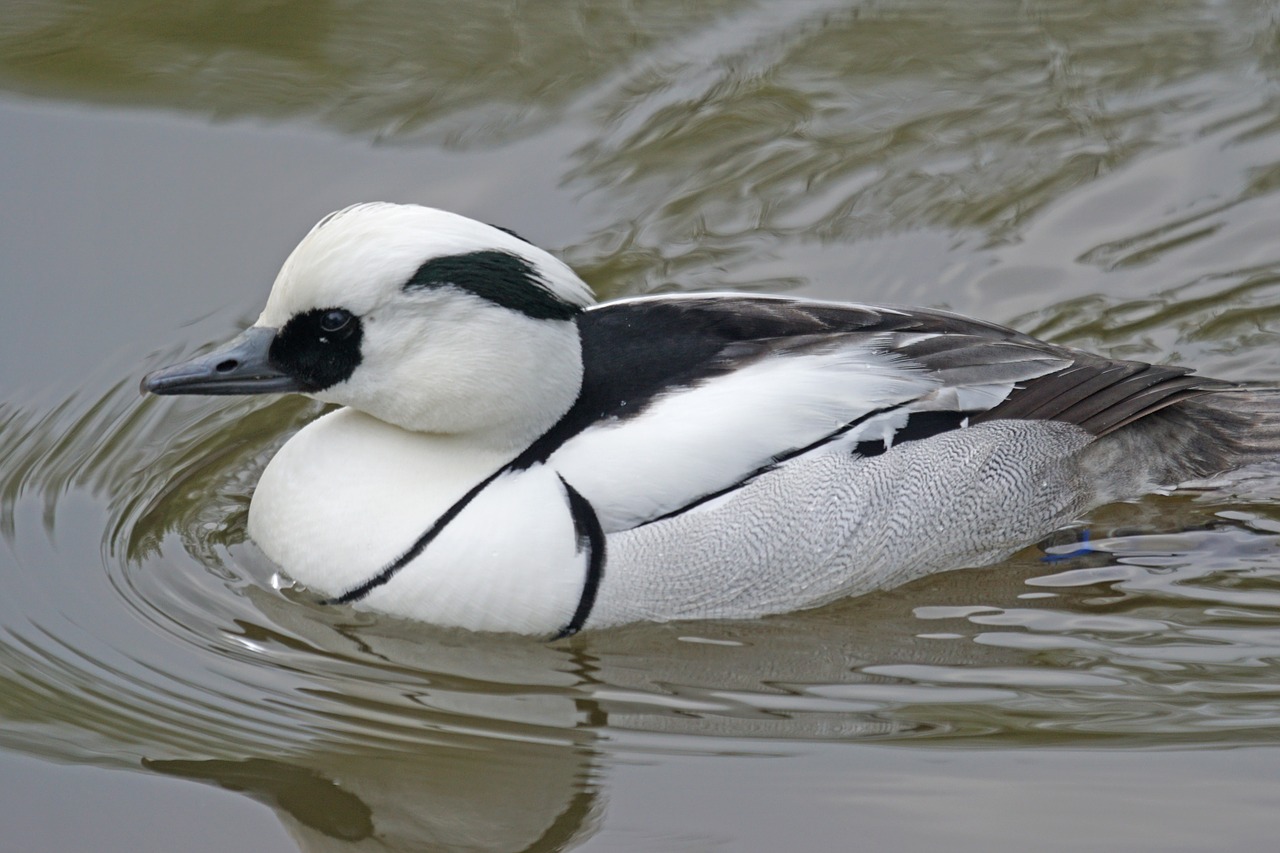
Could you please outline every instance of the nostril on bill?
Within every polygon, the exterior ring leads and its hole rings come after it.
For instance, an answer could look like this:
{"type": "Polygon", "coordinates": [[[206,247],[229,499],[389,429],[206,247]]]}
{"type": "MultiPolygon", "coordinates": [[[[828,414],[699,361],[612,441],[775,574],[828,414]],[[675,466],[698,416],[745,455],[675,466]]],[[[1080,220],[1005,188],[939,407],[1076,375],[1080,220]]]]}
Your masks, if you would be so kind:
{"type": "Polygon", "coordinates": [[[237,359],[227,359],[217,364],[215,368],[217,372],[224,373],[235,370],[240,365],[237,359]]]}

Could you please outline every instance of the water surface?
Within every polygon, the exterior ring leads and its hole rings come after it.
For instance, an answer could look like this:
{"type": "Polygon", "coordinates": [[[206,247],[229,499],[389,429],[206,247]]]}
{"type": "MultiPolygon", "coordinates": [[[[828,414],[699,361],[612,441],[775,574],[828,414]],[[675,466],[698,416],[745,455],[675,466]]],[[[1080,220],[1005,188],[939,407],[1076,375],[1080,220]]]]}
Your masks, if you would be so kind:
{"type": "Polygon", "coordinates": [[[244,541],[245,514],[256,476],[274,449],[320,409],[301,399],[141,399],[135,389],[145,370],[228,337],[256,316],[280,260],[319,215],[357,200],[420,201],[508,226],[569,259],[601,296],[729,288],[947,307],[1112,355],[1191,365],[1225,379],[1278,382],[1280,99],[1277,20],[1269,6],[1246,3],[424,3],[382,1],[349,7],[330,3],[23,4],[0,20],[0,282],[0,573],[0,850],[505,850],[1041,849],[1261,850],[1280,828],[1274,751],[1280,731],[1280,487],[1274,472],[1101,509],[1064,534],[993,567],[957,572],[814,611],[750,622],[634,626],[553,644],[435,629],[314,603],[280,585],[244,541]],[[1086,527],[1093,551],[1072,556],[1086,527]]]}

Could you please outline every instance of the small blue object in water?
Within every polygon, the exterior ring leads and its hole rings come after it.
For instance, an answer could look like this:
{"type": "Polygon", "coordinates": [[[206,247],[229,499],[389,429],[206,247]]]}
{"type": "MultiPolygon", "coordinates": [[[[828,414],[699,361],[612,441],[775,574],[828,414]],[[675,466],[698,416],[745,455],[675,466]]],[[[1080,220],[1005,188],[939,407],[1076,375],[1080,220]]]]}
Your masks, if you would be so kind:
{"type": "Polygon", "coordinates": [[[1083,556],[1092,553],[1096,550],[1088,546],[1091,537],[1089,530],[1086,528],[1081,531],[1079,542],[1079,547],[1069,552],[1063,553],[1046,553],[1042,558],[1042,562],[1058,562],[1083,556]]]}

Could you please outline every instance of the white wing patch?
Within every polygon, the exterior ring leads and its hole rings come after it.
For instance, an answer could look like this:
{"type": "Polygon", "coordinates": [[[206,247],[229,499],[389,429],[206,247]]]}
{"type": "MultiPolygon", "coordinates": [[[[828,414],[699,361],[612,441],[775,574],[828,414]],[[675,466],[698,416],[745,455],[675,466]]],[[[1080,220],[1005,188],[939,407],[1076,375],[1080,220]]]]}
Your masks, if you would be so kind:
{"type": "MultiPolygon", "coordinates": [[[[857,419],[879,410],[926,398],[939,389],[940,381],[897,356],[875,349],[871,345],[846,346],[834,351],[777,354],[693,386],[675,389],[653,402],[643,414],[594,425],[568,441],[547,462],[591,502],[606,533],[627,529],[680,508],[701,497],[733,485],[779,456],[815,443],[857,419]]],[[[873,430],[891,435],[900,426],[886,420],[876,423],[873,430]]],[[[856,431],[872,429],[874,417],[856,431]]]]}

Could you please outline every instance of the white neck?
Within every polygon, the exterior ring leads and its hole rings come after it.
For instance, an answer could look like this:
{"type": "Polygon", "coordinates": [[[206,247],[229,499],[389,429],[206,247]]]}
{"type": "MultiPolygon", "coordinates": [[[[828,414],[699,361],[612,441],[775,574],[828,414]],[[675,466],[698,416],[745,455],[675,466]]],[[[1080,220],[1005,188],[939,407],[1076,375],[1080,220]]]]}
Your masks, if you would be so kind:
{"type": "Polygon", "coordinates": [[[451,295],[450,299],[424,299],[420,311],[431,316],[426,325],[401,303],[394,311],[372,312],[364,318],[368,332],[361,365],[351,379],[315,395],[318,399],[350,406],[388,423],[415,432],[462,437],[476,447],[497,451],[521,450],[554,424],[571,406],[579,393],[583,371],[581,348],[576,322],[533,319],[475,297],[451,295]]]}

